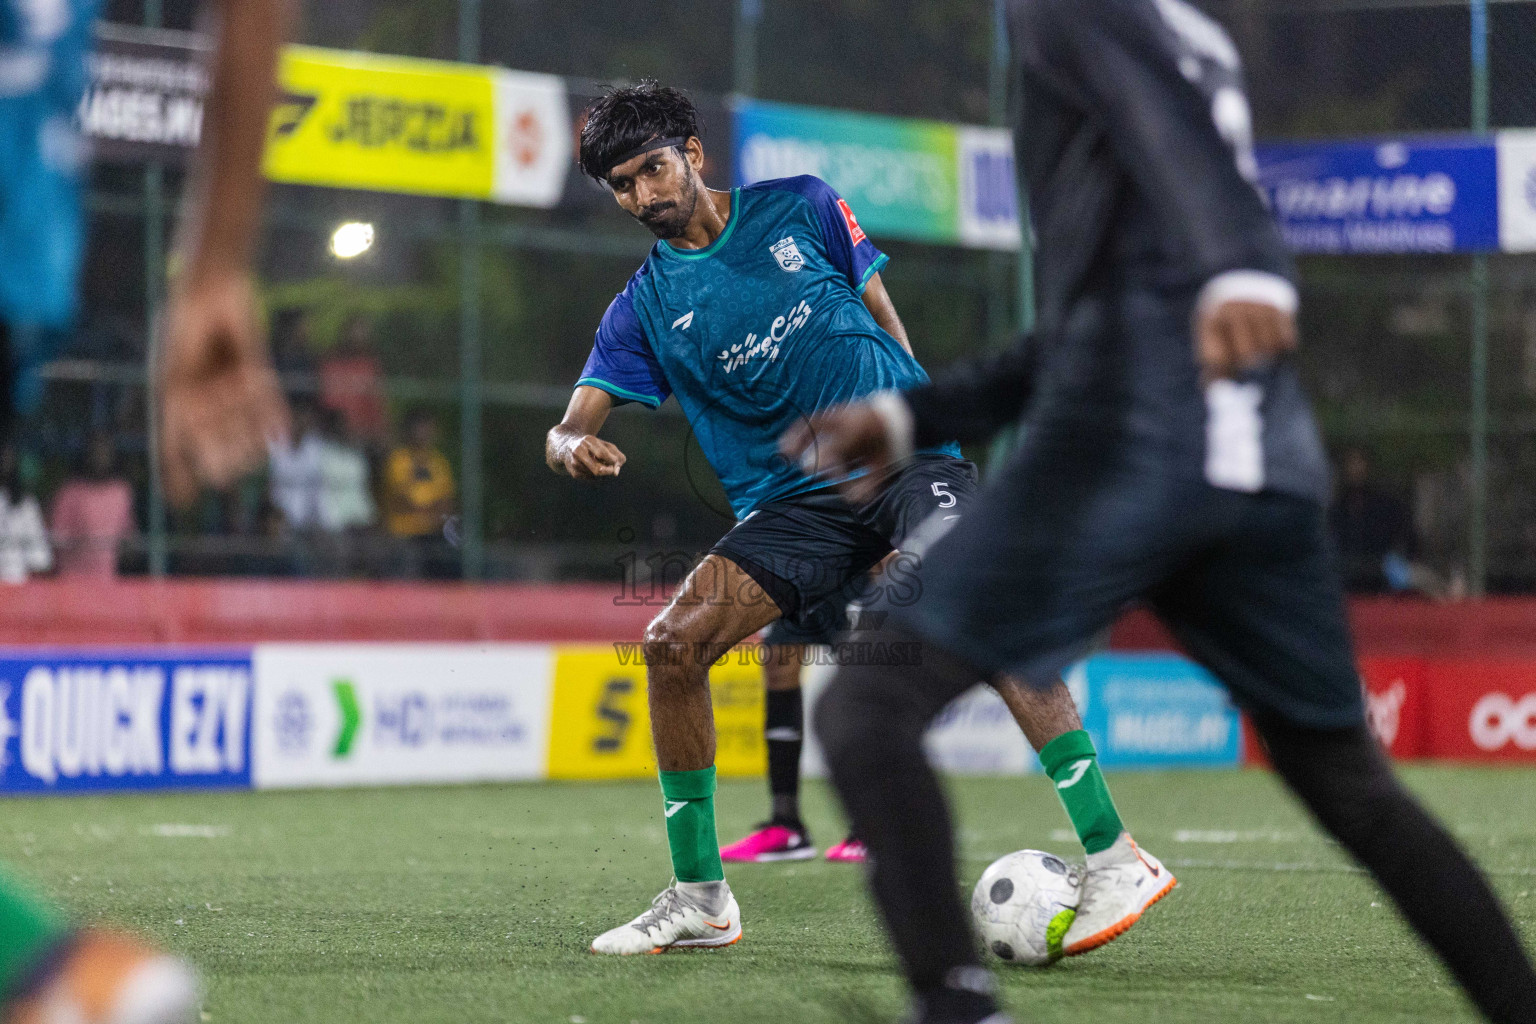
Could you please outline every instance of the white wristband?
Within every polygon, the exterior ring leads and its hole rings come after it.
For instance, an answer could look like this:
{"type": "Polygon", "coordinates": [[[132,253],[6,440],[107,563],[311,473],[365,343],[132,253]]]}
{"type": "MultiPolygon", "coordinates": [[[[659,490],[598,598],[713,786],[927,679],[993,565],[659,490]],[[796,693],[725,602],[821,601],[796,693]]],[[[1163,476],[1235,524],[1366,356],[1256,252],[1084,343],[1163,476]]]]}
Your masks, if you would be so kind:
{"type": "Polygon", "coordinates": [[[1300,305],[1296,287],[1284,277],[1269,272],[1252,270],[1234,270],[1219,274],[1207,281],[1198,294],[1195,307],[1196,319],[1227,302],[1240,301],[1270,305],[1284,313],[1294,315],[1300,305]]]}
{"type": "Polygon", "coordinates": [[[882,391],[870,395],[866,400],[871,408],[880,418],[884,425],[888,444],[893,464],[901,464],[911,458],[914,452],[914,419],[911,409],[899,391],[882,391]]]}

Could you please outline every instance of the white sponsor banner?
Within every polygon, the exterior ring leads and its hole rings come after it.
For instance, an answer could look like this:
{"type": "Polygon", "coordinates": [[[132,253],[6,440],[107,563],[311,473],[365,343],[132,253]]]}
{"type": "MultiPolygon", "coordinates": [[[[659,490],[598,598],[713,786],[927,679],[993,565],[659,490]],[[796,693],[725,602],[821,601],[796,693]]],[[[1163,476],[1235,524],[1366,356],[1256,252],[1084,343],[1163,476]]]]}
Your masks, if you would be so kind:
{"type": "MultiPolygon", "coordinates": [[[[1040,771],[1039,761],[1000,697],[989,686],[977,686],[950,703],[937,718],[925,737],[925,748],[929,761],[938,771],[959,776],[1023,775],[1040,771]]],[[[801,771],[809,777],[826,777],[826,766],[823,753],[810,725],[811,712],[836,668],[829,665],[816,665],[805,671],[804,682],[807,725],[801,771]]],[[[1083,699],[1069,674],[1069,686],[1080,703],[1083,699]]]]}
{"type": "Polygon", "coordinates": [[[957,137],[959,168],[959,232],[961,244],[969,247],[1017,251],[1021,245],[1021,230],[1012,133],[1008,129],[960,126],[957,137]]]}
{"type": "Polygon", "coordinates": [[[258,788],[491,781],[543,778],[546,769],[553,660],[551,648],[537,645],[325,644],[319,645],[260,645],[252,656],[256,690],[252,727],[253,783],[258,788]]]}
{"type": "Polygon", "coordinates": [[[564,80],[558,76],[497,69],[494,73],[496,134],[495,173],[492,196],[498,202],[549,209],[559,204],[573,159],[571,126],[564,80]]]}
{"type": "Polygon", "coordinates": [[[1499,246],[1503,252],[1536,252],[1536,130],[1501,131],[1496,138],[1498,191],[1499,246]]]}

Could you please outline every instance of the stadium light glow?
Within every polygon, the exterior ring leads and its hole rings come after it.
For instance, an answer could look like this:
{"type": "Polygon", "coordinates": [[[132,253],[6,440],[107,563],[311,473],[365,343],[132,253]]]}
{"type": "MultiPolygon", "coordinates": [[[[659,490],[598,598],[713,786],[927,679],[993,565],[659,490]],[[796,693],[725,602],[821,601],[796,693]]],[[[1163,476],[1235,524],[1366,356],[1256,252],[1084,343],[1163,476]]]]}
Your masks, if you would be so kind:
{"type": "Polygon", "coordinates": [[[346,222],[335,228],[330,244],[331,253],[338,259],[348,260],[358,257],[372,248],[375,238],[375,229],[371,223],[359,222],[346,222]]]}

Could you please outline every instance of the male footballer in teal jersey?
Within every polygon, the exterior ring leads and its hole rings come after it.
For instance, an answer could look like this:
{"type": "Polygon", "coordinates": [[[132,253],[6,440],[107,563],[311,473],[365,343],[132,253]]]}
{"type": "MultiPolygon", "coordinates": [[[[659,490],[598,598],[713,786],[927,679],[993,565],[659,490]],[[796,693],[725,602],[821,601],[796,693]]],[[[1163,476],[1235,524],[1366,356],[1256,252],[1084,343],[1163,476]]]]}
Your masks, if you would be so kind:
{"type": "MultiPolygon", "coordinates": [[[[707,676],[710,664],[733,646],[781,617],[809,627],[841,612],[839,593],[893,551],[926,519],[959,520],[975,493],[976,472],[953,443],[939,443],[881,481],[870,500],[850,505],[836,491],[837,478],[812,478],[777,453],[778,434],[817,411],[860,396],[926,382],[879,275],[887,259],[867,238],[848,205],[824,181],[807,176],[770,181],[728,192],[709,191],[699,177],[704,158],[695,108],[676,90],[645,83],[604,95],[590,110],[581,137],[581,168],[610,188],[620,206],[659,237],[649,257],[608,309],[563,421],[547,435],[547,461],[554,471],[582,478],[617,476],[626,456],[596,435],[614,404],[633,401],[654,408],[675,394],[739,521],[699,564],[645,634],[649,703],[675,881],[637,918],[595,938],[592,951],[618,955],[731,945],[743,934],[739,908],[724,877],[715,824],[715,734],[707,676]]],[[[1070,697],[1061,683],[1031,691],[1000,679],[998,687],[1041,756],[1089,853],[1089,875],[1117,913],[1118,935],[1175,883],[1154,859],[1139,854],[1120,821],[1070,697]]],[[[843,656],[900,659],[902,651],[847,651],[843,656]]],[[[895,564],[877,586],[898,587],[895,564]]]]}
{"type": "MultiPolygon", "coordinates": [[[[168,493],[180,503],[191,499],[199,484],[227,485],[262,462],[268,438],[284,428],[284,407],[256,316],[250,262],[263,194],[260,164],[274,84],[277,51],[288,20],[290,0],[224,0],[213,5],[219,16],[202,140],[179,257],[181,270],[174,283],[159,346],[157,381],[162,401],[161,452],[168,493]]],[[[84,147],[72,120],[86,82],[86,60],[98,7],[96,0],[0,0],[0,370],[0,420],[5,428],[30,394],[26,383],[46,354],[36,339],[71,326],[78,302],[77,273],[85,236],[80,198],[84,147]]],[[[174,1024],[197,1020],[199,993],[190,967],[130,936],[73,925],[61,911],[38,898],[8,873],[0,873],[0,1022],[7,1024],[174,1024]]]]}

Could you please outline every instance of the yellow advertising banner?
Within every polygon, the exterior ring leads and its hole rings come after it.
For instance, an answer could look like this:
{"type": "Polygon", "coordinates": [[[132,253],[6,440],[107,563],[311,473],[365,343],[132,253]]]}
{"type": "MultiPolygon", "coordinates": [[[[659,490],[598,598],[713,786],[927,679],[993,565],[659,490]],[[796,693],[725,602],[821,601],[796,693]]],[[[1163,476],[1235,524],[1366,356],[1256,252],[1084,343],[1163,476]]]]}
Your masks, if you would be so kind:
{"type": "MultiPolygon", "coordinates": [[[[548,766],[550,779],[601,779],[650,777],[656,773],[646,689],[646,671],[633,644],[619,650],[612,646],[556,647],[548,766]]],[[[762,671],[748,647],[735,650],[710,670],[710,680],[718,740],[716,765],[720,776],[762,776],[766,770],[766,748],[763,736],[764,694],[762,671]]]]}
{"type": "Polygon", "coordinates": [[[460,64],[294,46],[284,49],[279,71],[280,97],[270,125],[265,167],[268,178],[281,182],[435,195],[490,197],[496,176],[495,79],[491,69],[460,64]]]}

